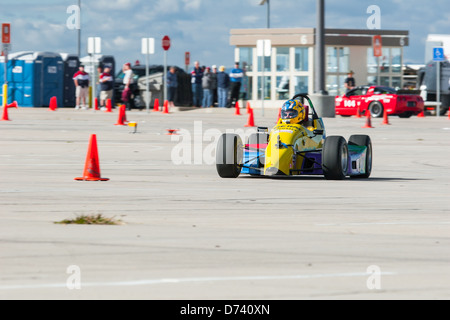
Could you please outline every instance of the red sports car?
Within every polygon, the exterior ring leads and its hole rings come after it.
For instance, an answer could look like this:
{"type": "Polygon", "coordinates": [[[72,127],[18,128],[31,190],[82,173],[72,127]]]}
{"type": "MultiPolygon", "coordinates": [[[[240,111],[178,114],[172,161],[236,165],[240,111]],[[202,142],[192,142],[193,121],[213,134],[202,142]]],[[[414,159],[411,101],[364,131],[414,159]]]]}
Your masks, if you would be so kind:
{"type": "Polygon", "coordinates": [[[335,97],[335,105],[336,115],[347,116],[356,115],[359,107],[360,114],[365,114],[366,110],[370,110],[372,116],[376,118],[383,116],[384,110],[390,115],[397,115],[403,118],[408,118],[413,115],[416,115],[424,111],[424,102],[421,96],[410,90],[395,90],[394,88],[381,86],[360,86],[351,90],[344,95],[335,97]]]}

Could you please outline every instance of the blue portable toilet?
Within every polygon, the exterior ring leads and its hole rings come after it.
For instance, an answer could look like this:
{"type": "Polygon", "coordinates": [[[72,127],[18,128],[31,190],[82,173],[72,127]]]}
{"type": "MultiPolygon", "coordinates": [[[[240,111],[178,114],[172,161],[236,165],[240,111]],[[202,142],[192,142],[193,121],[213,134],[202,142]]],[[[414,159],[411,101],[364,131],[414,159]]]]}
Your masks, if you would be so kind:
{"type": "MultiPolygon", "coordinates": [[[[63,62],[61,57],[58,53],[46,52],[19,52],[8,55],[7,70],[8,92],[8,104],[16,100],[20,107],[42,107],[49,106],[50,100],[53,96],[57,98],[58,104],[62,104],[63,94],[63,62]]],[[[4,84],[4,58],[0,62],[0,83],[4,84]]]]}
{"type": "Polygon", "coordinates": [[[73,78],[74,74],[79,70],[80,61],[78,55],[72,54],[60,53],[64,63],[64,72],[63,81],[64,85],[63,94],[63,100],[62,107],[75,107],[76,103],[76,90],[73,78]]]}

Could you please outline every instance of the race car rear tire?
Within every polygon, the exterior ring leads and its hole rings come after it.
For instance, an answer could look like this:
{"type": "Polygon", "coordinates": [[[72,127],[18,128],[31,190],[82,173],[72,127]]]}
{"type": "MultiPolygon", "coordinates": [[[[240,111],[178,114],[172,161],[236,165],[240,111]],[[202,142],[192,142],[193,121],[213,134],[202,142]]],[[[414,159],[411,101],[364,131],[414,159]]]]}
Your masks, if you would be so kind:
{"type": "Polygon", "coordinates": [[[346,140],[340,136],[328,136],[325,140],[323,145],[322,152],[322,168],[324,176],[328,180],[340,180],[344,179],[347,174],[348,168],[348,148],[346,140]]]}
{"type": "Polygon", "coordinates": [[[369,109],[371,113],[371,116],[375,118],[379,118],[383,116],[383,105],[378,101],[373,101],[369,106],[368,110],[369,109]]]}
{"type": "Polygon", "coordinates": [[[240,136],[236,134],[225,133],[220,136],[217,144],[216,153],[216,168],[218,173],[220,177],[225,178],[237,178],[240,174],[242,169],[243,155],[243,145],[240,136]]]}
{"type": "Polygon", "coordinates": [[[370,137],[367,135],[354,135],[350,136],[348,144],[351,144],[359,146],[364,146],[367,148],[365,166],[365,174],[359,175],[351,176],[351,178],[369,178],[370,175],[372,170],[372,146],[370,137]]]}

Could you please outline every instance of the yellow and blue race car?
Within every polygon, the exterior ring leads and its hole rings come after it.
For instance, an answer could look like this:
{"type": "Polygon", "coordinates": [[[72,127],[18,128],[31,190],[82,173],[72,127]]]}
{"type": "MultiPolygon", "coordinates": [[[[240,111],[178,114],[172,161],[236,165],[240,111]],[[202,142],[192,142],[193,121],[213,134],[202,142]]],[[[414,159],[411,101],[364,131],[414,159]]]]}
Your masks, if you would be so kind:
{"type": "Polygon", "coordinates": [[[219,138],[216,150],[216,169],[221,178],[237,178],[241,173],[259,176],[322,175],[329,180],[340,180],[348,176],[358,178],[368,178],[372,170],[372,144],[369,135],[351,135],[348,142],[341,136],[326,136],[323,120],[318,115],[308,94],[298,94],[283,104],[278,122],[269,134],[268,128],[258,128],[258,132],[251,134],[244,146],[240,136],[233,133],[224,133],[219,138]]]}

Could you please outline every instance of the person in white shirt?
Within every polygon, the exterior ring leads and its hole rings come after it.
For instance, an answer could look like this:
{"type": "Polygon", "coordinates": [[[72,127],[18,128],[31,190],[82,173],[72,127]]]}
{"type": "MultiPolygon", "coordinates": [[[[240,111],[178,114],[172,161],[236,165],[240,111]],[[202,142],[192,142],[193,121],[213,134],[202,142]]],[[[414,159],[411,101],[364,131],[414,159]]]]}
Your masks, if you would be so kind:
{"type": "Polygon", "coordinates": [[[132,101],[131,97],[132,93],[131,87],[133,83],[133,72],[131,68],[131,64],[130,63],[126,63],[123,67],[124,78],[123,79],[123,83],[125,87],[122,93],[122,101],[126,104],[126,108],[127,110],[131,110],[132,105],[132,101]]]}

